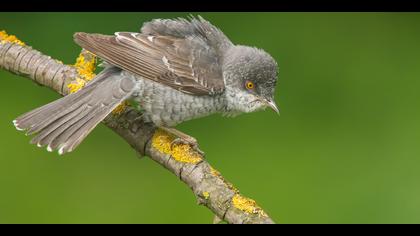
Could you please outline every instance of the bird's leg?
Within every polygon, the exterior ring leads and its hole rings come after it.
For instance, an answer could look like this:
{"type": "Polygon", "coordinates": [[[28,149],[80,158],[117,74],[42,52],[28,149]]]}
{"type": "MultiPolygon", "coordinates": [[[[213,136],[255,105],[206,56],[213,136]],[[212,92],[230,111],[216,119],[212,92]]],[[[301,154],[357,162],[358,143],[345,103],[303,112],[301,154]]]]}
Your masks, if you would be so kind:
{"type": "Polygon", "coordinates": [[[202,150],[199,149],[197,140],[193,137],[178,130],[174,128],[164,127],[158,127],[176,136],[176,138],[172,141],[171,145],[171,149],[174,144],[186,144],[190,145],[196,152],[198,152],[203,158],[205,154],[202,150]]]}

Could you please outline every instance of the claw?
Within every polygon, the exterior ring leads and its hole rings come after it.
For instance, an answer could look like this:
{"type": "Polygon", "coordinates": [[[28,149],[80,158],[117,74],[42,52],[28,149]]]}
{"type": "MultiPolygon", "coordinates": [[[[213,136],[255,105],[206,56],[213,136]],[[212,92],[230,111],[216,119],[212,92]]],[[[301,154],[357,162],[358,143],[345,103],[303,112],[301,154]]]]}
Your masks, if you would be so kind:
{"type": "Polygon", "coordinates": [[[176,144],[187,144],[195,151],[200,154],[203,158],[205,157],[205,153],[201,150],[199,149],[197,140],[195,138],[188,135],[184,133],[173,128],[163,127],[159,127],[163,130],[175,136],[176,138],[172,141],[171,145],[171,149],[173,149],[173,146],[176,144]]]}
{"type": "Polygon", "coordinates": [[[174,145],[181,144],[186,144],[190,146],[193,150],[200,154],[203,158],[205,157],[205,153],[198,147],[198,143],[194,138],[190,137],[187,139],[188,138],[184,138],[176,137],[171,143],[171,149],[172,149],[174,145]]]}

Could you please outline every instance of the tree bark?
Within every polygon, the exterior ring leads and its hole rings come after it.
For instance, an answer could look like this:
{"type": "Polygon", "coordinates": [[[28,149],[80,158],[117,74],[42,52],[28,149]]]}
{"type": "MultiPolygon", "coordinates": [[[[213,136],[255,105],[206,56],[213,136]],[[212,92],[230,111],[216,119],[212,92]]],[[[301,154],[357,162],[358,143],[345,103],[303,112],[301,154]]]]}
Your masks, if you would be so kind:
{"type": "MultiPolygon", "coordinates": [[[[185,144],[178,144],[170,146],[175,137],[168,133],[155,127],[152,123],[146,123],[140,118],[142,113],[128,106],[117,112],[113,112],[102,122],[118,134],[140,154],[148,156],[174,174],[183,182],[190,187],[197,198],[198,204],[206,206],[219,218],[229,223],[274,223],[272,219],[258,206],[254,200],[242,196],[236,188],[224,179],[220,173],[213,168],[201,155],[185,144]]],[[[26,45],[3,31],[0,34],[0,68],[21,76],[28,78],[41,85],[50,88],[64,96],[69,93],[73,85],[80,85],[80,81],[88,81],[87,76],[79,65],[66,65],[26,45]]],[[[95,60],[95,56],[87,51],[82,51],[79,58],[83,62],[95,60]]]]}

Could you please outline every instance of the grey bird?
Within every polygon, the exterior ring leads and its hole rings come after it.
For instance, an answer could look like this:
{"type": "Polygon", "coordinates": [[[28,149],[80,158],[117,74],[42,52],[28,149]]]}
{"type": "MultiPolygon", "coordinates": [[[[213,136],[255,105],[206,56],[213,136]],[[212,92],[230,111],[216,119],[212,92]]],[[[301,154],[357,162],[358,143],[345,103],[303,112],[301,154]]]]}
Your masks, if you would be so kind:
{"type": "Polygon", "coordinates": [[[217,113],[230,116],[257,111],[269,107],[278,113],[278,109],[274,101],[274,95],[278,74],[277,62],[266,52],[257,48],[233,44],[222,31],[200,16],[188,19],[181,18],[173,19],[157,19],[144,23],[140,32],[118,32],[112,36],[79,32],[74,34],[74,39],[77,44],[96,55],[104,61],[106,66],[96,77],[80,90],[20,116],[12,122],[18,130],[26,130],[28,135],[37,134],[30,142],[42,147],[46,145],[48,151],[58,150],[60,155],[74,150],[93,129],[122,102],[126,100],[136,101],[143,111],[142,119],[175,134],[198,149],[195,139],[172,128],[185,121],[217,113]]]}

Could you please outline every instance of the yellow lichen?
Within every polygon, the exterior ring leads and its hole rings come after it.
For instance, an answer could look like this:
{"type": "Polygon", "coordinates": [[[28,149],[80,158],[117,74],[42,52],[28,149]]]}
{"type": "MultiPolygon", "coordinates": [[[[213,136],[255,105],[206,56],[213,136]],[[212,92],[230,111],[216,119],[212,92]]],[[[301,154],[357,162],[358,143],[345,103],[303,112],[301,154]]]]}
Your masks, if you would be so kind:
{"type": "Polygon", "coordinates": [[[79,78],[75,78],[77,79],[72,83],[68,84],[69,91],[70,93],[74,93],[78,91],[85,86],[86,82],[85,80],[79,78]]]}
{"type": "Polygon", "coordinates": [[[235,194],[232,199],[232,203],[234,207],[247,213],[252,214],[257,214],[261,216],[267,216],[265,212],[259,207],[255,201],[249,198],[244,197],[239,194],[235,194]]]}
{"type": "Polygon", "coordinates": [[[173,159],[179,162],[187,163],[192,164],[196,164],[201,161],[202,161],[202,157],[197,153],[187,144],[176,144],[172,145],[173,141],[176,140],[174,136],[158,128],[155,132],[152,138],[152,147],[153,147],[163,153],[171,155],[173,159]]]}
{"type": "Polygon", "coordinates": [[[94,54],[85,51],[85,52],[80,53],[78,57],[74,66],[77,70],[79,76],[74,82],[67,85],[70,93],[75,93],[86,85],[86,83],[94,78],[96,74],[94,72],[96,68],[96,57],[94,54]],[[86,55],[89,55],[89,58],[87,60],[86,55]]]}
{"type": "Polygon", "coordinates": [[[84,80],[89,81],[93,78],[94,78],[96,74],[94,72],[96,68],[96,56],[93,54],[89,52],[83,52],[79,54],[79,55],[74,66],[78,69],[78,73],[84,80]],[[86,55],[89,55],[89,58],[86,58],[86,55]]]}
{"type": "Polygon", "coordinates": [[[210,171],[212,175],[217,176],[221,176],[220,172],[215,169],[214,168],[210,166],[210,171]]]}
{"type": "Polygon", "coordinates": [[[195,164],[201,161],[202,159],[197,153],[193,152],[192,153],[191,147],[187,144],[177,144],[173,146],[172,151],[172,156],[175,160],[180,162],[187,163],[195,164]]]}
{"type": "Polygon", "coordinates": [[[112,112],[112,114],[116,115],[120,115],[126,108],[129,104],[127,101],[125,101],[123,102],[116,107],[112,112]]]}
{"type": "Polygon", "coordinates": [[[207,201],[209,199],[210,195],[210,193],[206,191],[204,191],[203,194],[204,197],[207,201]]]}
{"type": "Polygon", "coordinates": [[[236,193],[239,193],[239,190],[235,187],[234,187],[232,183],[228,182],[220,173],[220,172],[215,169],[214,168],[210,166],[210,173],[214,176],[220,179],[226,186],[227,187],[236,193]]]}
{"type": "MultiPolygon", "coordinates": [[[[93,72],[96,70],[96,62],[97,57],[93,53],[86,51],[82,51],[76,60],[76,62],[73,66],[76,68],[79,76],[75,81],[67,85],[70,93],[74,93],[78,91],[85,86],[87,82],[93,79],[97,75],[93,72]]],[[[125,100],[124,102],[117,106],[112,112],[114,115],[118,115],[122,113],[125,109],[128,104],[125,100]]]]}
{"type": "Polygon", "coordinates": [[[14,35],[9,35],[5,32],[7,31],[2,30],[1,32],[0,30],[0,43],[3,43],[8,42],[17,44],[23,46],[25,45],[25,43],[21,41],[14,35]]]}
{"type": "Polygon", "coordinates": [[[152,140],[152,146],[161,152],[166,154],[170,154],[172,153],[171,148],[171,144],[174,139],[174,137],[166,132],[163,131],[159,129],[157,129],[154,134],[152,140]]]}
{"type": "Polygon", "coordinates": [[[225,181],[226,186],[230,189],[236,193],[239,193],[239,190],[235,187],[234,187],[232,183],[225,181]]]}

